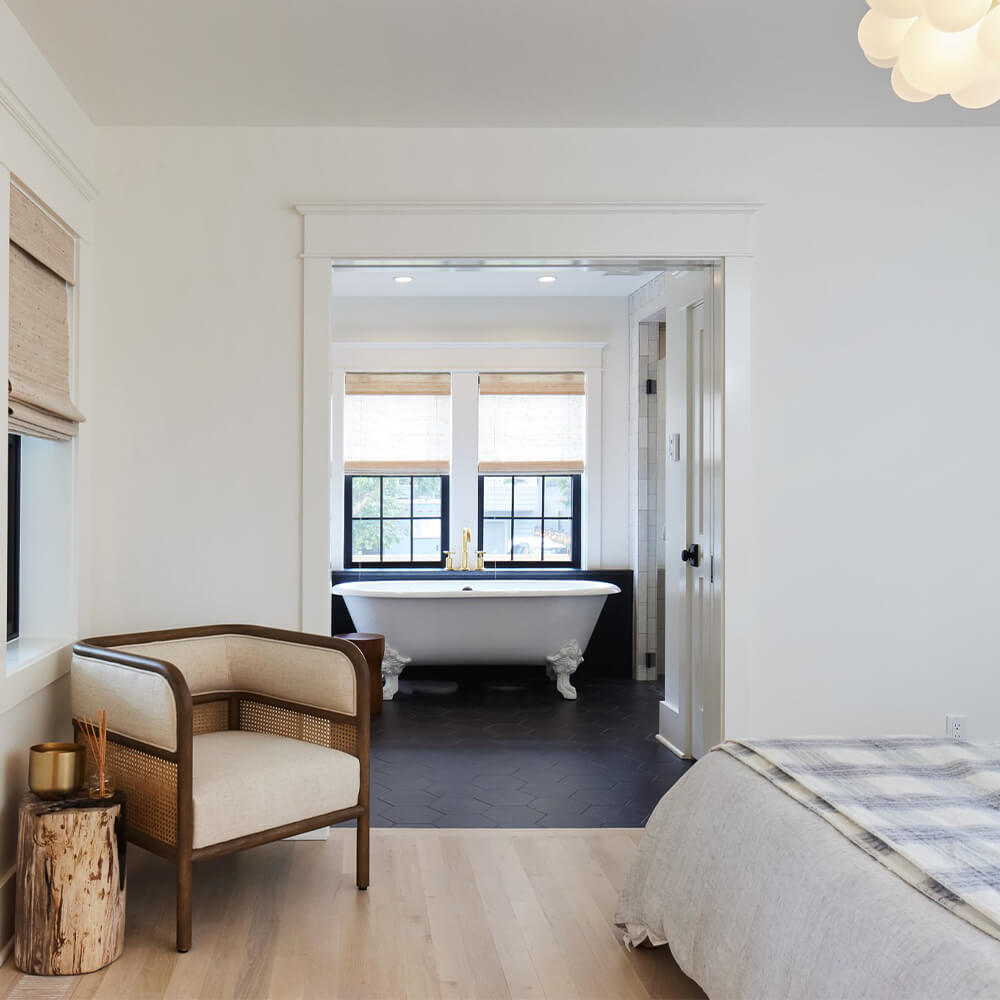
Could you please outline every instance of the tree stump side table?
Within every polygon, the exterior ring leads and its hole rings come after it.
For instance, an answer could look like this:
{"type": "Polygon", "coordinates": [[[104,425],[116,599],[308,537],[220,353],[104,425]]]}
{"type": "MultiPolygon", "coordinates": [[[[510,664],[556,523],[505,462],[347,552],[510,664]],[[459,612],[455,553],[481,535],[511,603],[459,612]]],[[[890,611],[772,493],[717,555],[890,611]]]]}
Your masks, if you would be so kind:
{"type": "Polygon", "coordinates": [[[370,675],[370,714],[375,715],[381,713],[383,706],[382,664],[385,648],[385,638],[382,634],[368,633],[344,633],[333,637],[352,642],[359,648],[368,663],[370,675]]]}
{"type": "Polygon", "coordinates": [[[120,957],[124,946],[126,887],[126,837],[124,807],[125,797],[120,791],[105,799],[78,797],[48,802],[28,791],[19,805],[14,962],[19,971],[36,975],[73,975],[97,971],[120,957]]]}

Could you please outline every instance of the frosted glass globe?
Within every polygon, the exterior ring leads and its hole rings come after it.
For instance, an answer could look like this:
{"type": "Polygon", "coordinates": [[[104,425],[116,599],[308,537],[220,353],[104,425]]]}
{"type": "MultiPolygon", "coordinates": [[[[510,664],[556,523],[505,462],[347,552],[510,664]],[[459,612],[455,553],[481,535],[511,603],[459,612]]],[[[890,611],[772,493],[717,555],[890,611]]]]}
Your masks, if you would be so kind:
{"type": "Polygon", "coordinates": [[[996,7],[986,16],[979,28],[977,37],[980,48],[987,57],[995,62],[1000,63],[1000,7],[996,7]]]}
{"type": "Polygon", "coordinates": [[[1000,101],[1000,65],[994,65],[983,75],[967,87],[952,93],[952,98],[955,103],[964,108],[973,109],[978,109],[986,107],[1000,101]]]}
{"type": "Polygon", "coordinates": [[[932,99],[937,95],[923,93],[912,86],[900,72],[898,62],[891,73],[891,86],[896,95],[905,101],[912,103],[922,103],[932,99]]]}
{"type": "Polygon", "coordinates": [[[898,57],[903,39],[917,20],[913,18],[902,20],[887,17],[876,10],[871,10],[862,18],[858,32],[858,40],[863,52],[870,61],[881,61],[894,60],[898,57]]]}
{"type": "Polygon", "coordinates": [[[890,18],[909,18],[918,16],[922,13],[926,0],[867,0],[869,7],[890,18]]]}
{"type": "Polygon", "coordinates": [[[968,86],[987,69],[988,63],[977,41],[978,26],[962,32],[941,32],[921,17],[905,34],[899,50],[899,67],[903,76],[914,87],[923,93],[942,94],[960,90],[968,86]]]}
{"type": "Polygon", "coordinates": [[[979,23],[990,8],[991,0],[926,0],[924,12],[924,16],[934,28],[947,32],[959,32],[973,27],[979,23]]]}
{"type": "Polygon", "coordinates": [[[889,59],[877,59],[865,53],[865,57],[869,63],[881,69],[890,69],[897,63],[897,56],[889,59]]]}

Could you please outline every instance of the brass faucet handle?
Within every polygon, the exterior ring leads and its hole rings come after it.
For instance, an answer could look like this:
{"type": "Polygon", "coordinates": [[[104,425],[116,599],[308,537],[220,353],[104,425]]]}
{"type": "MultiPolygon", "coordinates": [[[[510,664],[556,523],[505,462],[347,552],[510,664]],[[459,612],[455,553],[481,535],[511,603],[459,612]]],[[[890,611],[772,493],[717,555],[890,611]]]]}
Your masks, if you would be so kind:
{"type": "Polygon", "coordinates": [[[453,562],[454,550],[445,550],[443,554],[446,558],[445,569],[447,571],[454,571],[455,567],[453,562]]]}
{"type": "Polygon", "coordinates": [[[485,570],[485,550],[477,550],[476,555],[477,556],[476,563],[476,570],[479,571],[485,570]]]}

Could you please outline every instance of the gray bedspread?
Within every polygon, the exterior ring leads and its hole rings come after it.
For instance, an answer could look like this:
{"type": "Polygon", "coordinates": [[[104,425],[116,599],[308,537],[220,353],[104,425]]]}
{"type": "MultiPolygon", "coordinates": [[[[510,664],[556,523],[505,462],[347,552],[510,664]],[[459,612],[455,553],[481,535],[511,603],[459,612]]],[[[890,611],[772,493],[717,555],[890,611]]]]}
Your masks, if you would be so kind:
{"type": "Polygon", "coordinates": [[[713,751],[690,770],[664,797],[649,820],[620,899],[616,920],[630,943],[668,944],[680,967],[713,998],[850,998],[854,1000],[898,998],[1000,998],[1000,943],[924,895],[855,846],[824,819],[775,787],[766,778],[722,751],[713,751]]]}

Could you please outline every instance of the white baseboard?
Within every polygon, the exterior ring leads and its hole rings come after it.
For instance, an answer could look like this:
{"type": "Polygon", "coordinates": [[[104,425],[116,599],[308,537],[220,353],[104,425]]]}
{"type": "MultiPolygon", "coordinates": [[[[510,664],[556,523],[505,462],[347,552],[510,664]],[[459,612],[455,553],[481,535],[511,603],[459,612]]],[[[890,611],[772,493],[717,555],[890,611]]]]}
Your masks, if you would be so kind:
{"type": "Polygon", "coordinates": [[[686,760],[694,760],[693,756],[683,752],[660,734],[655,735],[656,740],[681,759],[686,760]]]}
{"type": "Polygon", "coordinates": [[[329,839],[330,833],[330,827],[323,827],[321,828],[283,839],[287,841],[324,841],[329,839]]]}

